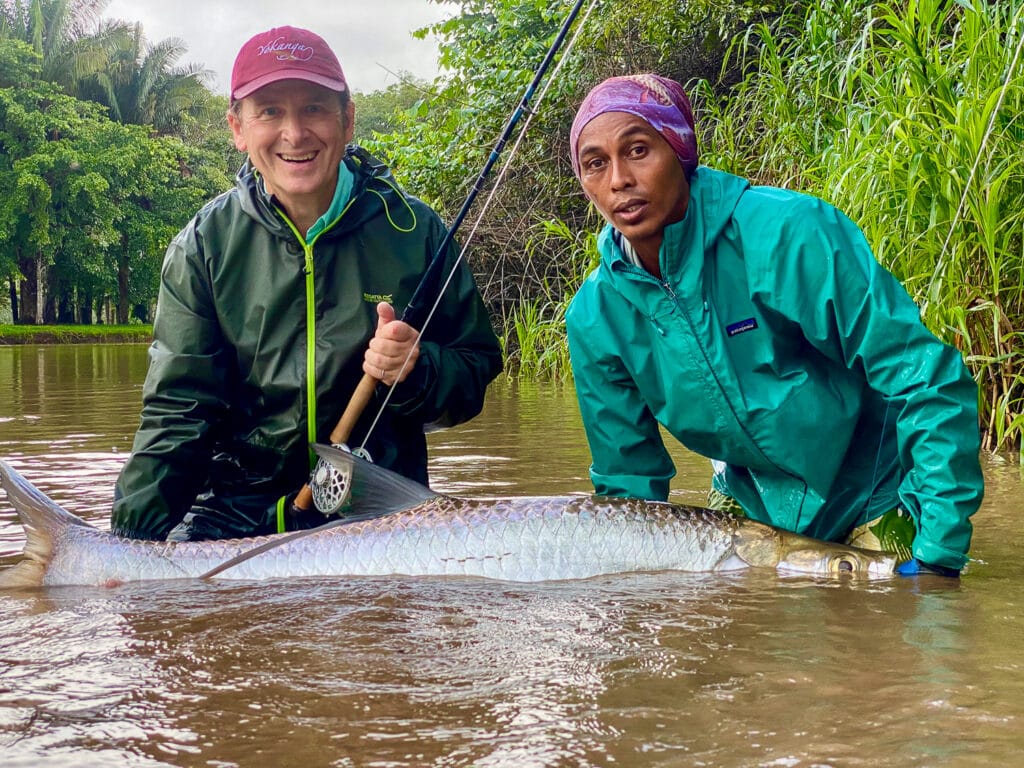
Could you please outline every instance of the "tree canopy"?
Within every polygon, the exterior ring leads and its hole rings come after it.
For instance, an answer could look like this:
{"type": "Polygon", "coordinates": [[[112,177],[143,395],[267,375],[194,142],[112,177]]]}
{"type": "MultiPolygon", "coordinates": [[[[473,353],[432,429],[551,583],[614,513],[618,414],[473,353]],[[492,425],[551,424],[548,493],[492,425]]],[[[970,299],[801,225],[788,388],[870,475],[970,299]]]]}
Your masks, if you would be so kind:
{"type": "MultiPolygon", "coordinates": [[[[1024,424],[1024,216],[1024,168],[1019,161],[1024,94],[1024,0],[800,0],[687,0],[604,0],[587,4],[521,125],[522,141],[513,136],[459,238],[475,233],[468,258],[504,336],[510,369],[525,375],[568,376],[561,314],[575,289],[594,264],[594,234],[602,224],[581,193],[567,157],[567,134],[575,109],[589,88],[610,75],[652,70],[683,82],[695,108],[701,162],[763,183],[796,188],[834,202],[862,227],[879,260],[903,281],[933,332],[962,351],[981,386],[982,410],[989,447],[1019,444],[1024,424]]],[[[205,200],[228,187],[239,161],[222,118],[228,103],[206,89],[202,66],[180,64],[181,41],[149,42],[138,23],[98,21],[106,0],[6,0],[0,4],[0,184],[0,276],[8,279],[11,306],[19,322],[120,320],[146,316],[156,297],[159,267],[167,242],[205,200]]],[[[455,0],[449,17],[417,34],[436,38],[443,74],[430,84],[407,78],[377,93],[355,95],[358,141],[391,165],[405,188],[435,206],[448,221],[459,210],[571,6],[571,0],[455,0]]]]}
{"type": "MultiPolygon", "coordinates": [[[[145,319],[154,300],[161,257],[171,237],[204,200],[229,186],[227,155],[185,138],[189,129],[208,122],[215,108],[227,106],[204,87],[196,69],[180,70],[171,66],[182,51],[172,40],[153,47],[145,43],[139,25],[100,24],[95,20],[105,3],[92,1],[16,0],[0,7],[0,182],[9,192],[0,199],[0,276],[8,277],[10,309],[17,322],[89,322],[105,318],[127,323],[133,314],[145,319]]],[[[227,130],[212,131],[226,144],[227,130]]]]}

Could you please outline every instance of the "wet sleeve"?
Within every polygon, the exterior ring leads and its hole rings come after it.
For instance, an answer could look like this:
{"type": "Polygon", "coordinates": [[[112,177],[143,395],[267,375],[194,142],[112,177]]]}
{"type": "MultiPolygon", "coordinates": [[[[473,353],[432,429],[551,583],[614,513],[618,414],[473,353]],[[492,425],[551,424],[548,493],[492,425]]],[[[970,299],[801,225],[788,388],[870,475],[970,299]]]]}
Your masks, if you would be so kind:
{"type": "Polygon", "coordinates": [[[586,318],[608,317],[598,309],[585,304],[586,300],[578,294],[566,315],[569,351],[579,406],[592,458],[590,474],[596,494],[657,500],[667,500],[670,481],[675,474],[675,467],[664,445],[657,422],[645,403],[635,383],[617,356],[600,342],[602,330],[590,326],[586,318]]]}
{"type": "Polygon", "coordinates": [[[820,201],[813,201],[812,209],[790,219],[795,222],[786,240],[792,244],[777,263],[777,297],[786,296],[786,285],[797,286],[800,297],[777,301],[790,308],[808,341],[823,353],[862,373],[867,384],[889,404],[895,421],[902,479],[899,489],[901,503],[914,518],[918,529],[912,555],[925,562],[958,569],[964,566],[972,532],[970,518],[983,500],[983,478],[979,460],[978,389],[958,351],[937,339],[922,323],[918,308],[897,279],[877,262],[860,229],[839,211],[820,201]],[[804,226],[807,220],[817,221],[817,226],[804,226]]]}
{"type": "Polygon", "coordinates": [[[149,368],[144,386],[141,422],[134,439],[132,452],[117,481],[111,523],[114,533],[132,538],[161,539],[183,518],[206,480],[210,455],[211,433],[227,411],[226,389],[230,386],[225,363],[225,350],[195,232],[188,227],[170,244],[163,264],[149,368]]]}
{"type": "MultiPolygon", "coordinates": [[[[468,421],[482,410],[486,388],[502,369],[501,348],[472,273],[464,259],[458,262],[459,249],[453,242],[447,253],[439,284],[427,291],[425,302],[428,311],[439,294],[440,300],[421,337],[419,358],[409,377],[397,387],[389,407],[402,415],[415,418],[425,424],[427,429],[451,426],[468,421]]],[[[444,225],[437,219],[424,246],[431,258],[444,238],[444,225]]]]}

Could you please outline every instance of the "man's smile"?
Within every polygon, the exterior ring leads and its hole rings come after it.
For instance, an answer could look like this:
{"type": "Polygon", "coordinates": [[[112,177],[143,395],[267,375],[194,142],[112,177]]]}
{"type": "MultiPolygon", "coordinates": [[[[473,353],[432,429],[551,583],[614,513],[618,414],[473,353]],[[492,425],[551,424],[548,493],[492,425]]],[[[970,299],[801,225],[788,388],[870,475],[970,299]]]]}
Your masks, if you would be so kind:
{"type": "Polygon", "coordinates": [[[278,153],[278,157],[282,160],[287,162],[294,163],[308,162],[316,158],[318,152],[309,152],[301,154],[292,154],[278,153]]]}

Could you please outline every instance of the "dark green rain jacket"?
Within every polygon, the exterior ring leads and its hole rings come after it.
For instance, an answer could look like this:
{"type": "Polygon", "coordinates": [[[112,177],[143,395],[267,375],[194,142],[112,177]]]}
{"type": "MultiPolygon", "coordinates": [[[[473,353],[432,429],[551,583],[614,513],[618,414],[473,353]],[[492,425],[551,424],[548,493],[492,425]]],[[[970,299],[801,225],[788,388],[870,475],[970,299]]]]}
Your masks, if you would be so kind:
{"type": "Polygon", "coordinates": [[[659,433],[658,423],[690,450],[728,464],[719,489],[734,497],[752,518],[822,539],[841,540],[853,528],[899,505],[910,512],[918,528],[912,554],[922,561],[953,568],[964,566],[972,532],[970,518],[983,498],[976,387],[957,351],[937,340],[921,323],[918,309],[895,278],[878,264],[859,228],[835,208],[816,198],[780,189],[750,186],[746,180],[701,166],[691,178],[691,199],[684,219],[666,228],[660,258],[663,282],[625,259],[607,225],[599,237],[601,260],[573,300],[567,314],[569,345],[580,405],[592,453],[591,475],[597,494],[665,499],[675,470],[659,433]]]}
{"type": "MultiPolygon", "coordinates": [[[[296,491],[308,480],[311,467],[310,441],[326,441],[362,376],[362,358],[377,325],[376,303],[388,300],[401,315],[446,232],[445,225],[428,206],[398,189],[388,170],[360,149],[351,147],[344,161],[354,175],[353,192],[342,214],[307,245],[262,188],[248,163],[240,170],[235,188],[206,204],[172,242],[165,256],[140,428],[116,488],[111,529],[120,535],[161,540],[193,507],[216,520],[227,535],[263,534],[275,530],[277,500],[296,491]]],[[[480,412],[486,387],[501,369],[500,348],[470,271],[462,263],[421,339],[419,360],[407,380],[398,386],[366,446],[375,462],[426,484],[427,478],[425,429],[464,422],[480,412]]],[[[360,446],[386,392],[379,386],[377,397],[364,412],[349,441],[360,446]]],[[[459,252],[452,246],[447,256],[446,276],[459,252]]]]}

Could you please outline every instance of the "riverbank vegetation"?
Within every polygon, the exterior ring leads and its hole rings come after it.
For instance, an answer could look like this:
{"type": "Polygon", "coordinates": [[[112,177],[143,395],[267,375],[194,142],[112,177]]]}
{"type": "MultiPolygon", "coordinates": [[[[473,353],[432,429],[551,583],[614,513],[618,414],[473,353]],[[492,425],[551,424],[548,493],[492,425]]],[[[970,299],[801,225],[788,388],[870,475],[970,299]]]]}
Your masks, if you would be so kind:
{"type": "MultiPolygon", "coordinates": [[[[799,189],[834,202],[863,228],[880,261],[903,281],[933,332],[962,351],[979,384],[986,449],[1019,448],[1024,422],[1024,167],[1020,160],[1024,121],[1024,2],[971,0],[815,0],[811,2],[608,0],[587,4],[555,70],[535,98],[523,142],[510,145],[459,236],[473,238],[467,256],[502,332],[512,376],[569,378],[562,319],[569,297],[595,263],[594,235],[602,223],[580,194],[567,157],[567,133],[576,106],[587,90],[608,75],[653,70],[684,82],[693,96],[702,162],[764,183],[799,189]]],[[[238,161],[222,122],[224,100],[205,91],[201,68],[175,66],[180,47],[143,45],[138,25],[92,25],[99,1],[16,0],[0,7],[0,180],[9,192],[0,203],[0,276],[8,278],[12,308],[19,323],[148,321],[164,246],[206,198],[227,187],[238,161]],[[72,9],[72,23],[32,26],[32,9],[72,9]],[[91,57],[91,75],[67,63],[89,41],[108,53],[91,57]],[[129,95],[149,81],[135,76],[148,66],[158,84],[144,101],[129,95]],[[123,105],[163,104],[148,111],[123,105]]],[[[411,83],[355,98],[376,131],[360,128],[359,141],[391,164],[403,185],[453,219],[569,9],[567,0],[458,0],[450,18],[420,33],[437,39],[444,75],[433,84],[411,83]]]]}
{"type": "Polygon", "coordinates": [[[139,324],[123,325],[92,324],[88,325],[22,325],[0,324],[0,345],[42,344],[95,343],[149,343],[152,339],[152,326],[139,324]]]}

